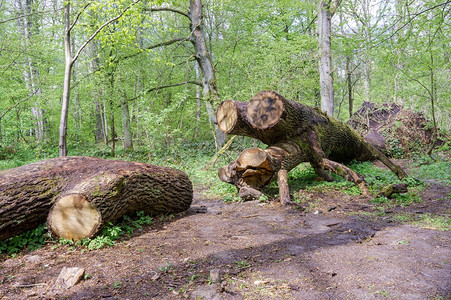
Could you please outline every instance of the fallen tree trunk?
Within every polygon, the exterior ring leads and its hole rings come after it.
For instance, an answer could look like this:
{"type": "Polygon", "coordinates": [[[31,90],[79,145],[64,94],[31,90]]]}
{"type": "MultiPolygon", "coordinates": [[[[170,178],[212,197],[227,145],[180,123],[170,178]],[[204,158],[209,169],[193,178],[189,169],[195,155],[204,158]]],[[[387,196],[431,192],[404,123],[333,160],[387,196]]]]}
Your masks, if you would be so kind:
{"type": "Polygon", "coordinates": [[[378,150],[366,141],[350,127],[339,121],[314,108],[287,99],[271,91],[262,91],[252,98],[249,103],[227,100],[220,104],[217,111],[218,126],[224,133],[253,137],[270,146],[265,150],[254,148],[243,151],[239,158],[218,171],[221,180],[234,184],[237,188],[248,187],[261,190],[277,177],[281,203],[290,203],[289,190],[287,184],[287,172],[302,162],[309,162],[313,167],[318,175],[329,181],[334,180],[328,172],[333,172],[358,185],[365,195],[369,193],[362,176],[341,163],[355,159],[361,161],[378,159],[382,162],[400,178],[407,177],[406,173],[398,166],[394,164],[378,150]]]}
{"type": "Polygon", "coordinates": [[[181,212],[189,208],[193,195],[192,185],[186,174],[178,170],[141,163],[102,159],[89,157],[61,157],[47,160],[0,172],[0,241],[34,228],[46,221],[48,229],[54,236],[64,238],[76,240],[95,236],[103,226],[109,222],[113,222],[124,215],[139,211],[143,211],[148,214],[169,213],[181,212]]]}

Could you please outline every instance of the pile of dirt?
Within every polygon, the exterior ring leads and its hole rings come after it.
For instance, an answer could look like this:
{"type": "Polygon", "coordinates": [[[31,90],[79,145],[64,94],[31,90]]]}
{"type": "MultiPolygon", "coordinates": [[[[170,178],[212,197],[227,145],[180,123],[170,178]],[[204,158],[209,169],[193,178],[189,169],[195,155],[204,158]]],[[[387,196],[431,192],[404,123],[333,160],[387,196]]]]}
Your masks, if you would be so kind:
{"type": "MultiPolygon", "coordinates": [[[[404,108],[394,103],[377,104],[370,102],[364,102],[359,110],[354,113],[347,123],[364,137],[367,141],[375,146],[389,156],[399,156],[416,151],[427,151],[435,140],[434,131],[433,127],[423,114],[404,109],[404,108]]],[[[443,140],[437,140],[436,146],[443,144],[443,140]]]]}

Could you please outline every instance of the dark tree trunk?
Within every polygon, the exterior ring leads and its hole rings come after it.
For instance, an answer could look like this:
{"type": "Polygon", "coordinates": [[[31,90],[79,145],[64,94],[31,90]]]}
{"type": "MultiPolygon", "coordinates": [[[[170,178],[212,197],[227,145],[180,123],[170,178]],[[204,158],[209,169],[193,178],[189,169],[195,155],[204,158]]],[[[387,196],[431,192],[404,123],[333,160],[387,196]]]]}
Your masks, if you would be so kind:
{"type": "Polygon", "coordinates": [[[50,232],[58,237],[77,240],[94,236],[107,222],[113,222],[125,214],[141,211],[151,214],[180,212],[188,209],[192,201],[193,194],[192,185],[186,174],[174,169],[155,166],[143,163],[109,160],[87,157],[63,157],[47,160],[0,172],[0,241],[36,227],[46,221],[50,232]]]}
{"type": "Polygon", "coordinates": [[[234,184],[239,189],[243,187],[249,187],[260,190],[266,186],[274,178],[278,176],[279,189],[282,203],[286,203],[290,200],[287,192],[286,173],[302,162],[310,162],[318,175],[329,181],[333,179],[328,172],[333,172],[358,185],[362,190],[364,194],[368,193],[363,177],[339,162],[348,162],[352,160],[380,160],[396,174],[400,177],[407,177],[406,173],[365,140],[349,126],[329,116],[315,108],[311,107],[286,99],[272,91],[262,91],[255,96],[247,103],[226,100],[219,107],[217,113],[218,126],[224,133],[253,137],[269,145],[267,149],[263,150],[255,148],[245,150],[238,159],[219,170],[219,176],[221,180],[234,184]]]}

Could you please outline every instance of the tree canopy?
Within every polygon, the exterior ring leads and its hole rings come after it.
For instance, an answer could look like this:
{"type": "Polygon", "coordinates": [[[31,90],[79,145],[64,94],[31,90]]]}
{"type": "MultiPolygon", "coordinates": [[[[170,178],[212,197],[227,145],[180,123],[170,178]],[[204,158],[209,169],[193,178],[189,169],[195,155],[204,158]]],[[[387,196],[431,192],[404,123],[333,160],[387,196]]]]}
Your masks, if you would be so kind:
{"type": "MultiPolygon", "coordinates": [[[[16,145],[44,145],[57,151],[61,136],[61,122],[64,111],[63,91],[68,45],[73,62],[69,70],[70,94],[67,100],[67,142],[71,145],[79,143],[106,143],[114,147],[118,140],[128,150],[135,145],[143,145],[151,149],[176,147],[187,141],[207,141],[217,136],[212,111],[224,99],[247,100],[261,90],[274,90],[295,101],[321,108],[321,89],[318,65],[321,56],[318,35],[319,13],[317,1],[193,0],[189,1],[101,0],[95,1],[15,0],[0,2],[0,144],[3,148],[16,145]],[[196,29],[203,39],[204,54],[196,38],[196,29]],[[204,58],[211,62],[210,72],[204,65],[204,58]],[[201,4],[201,16],[194,9],[201,4]]],[[[333,78],[333,115],[343,121],[365,101],[396,103],[425,114],[432,124],[450,131],[449,117],[451,108],[449,79],[450,65],[450,2],[442,0],[397,1],[344,0],[340,1],[324,1],[323,9],[330,10],[330,41],[331,74],[333,78]]]]}

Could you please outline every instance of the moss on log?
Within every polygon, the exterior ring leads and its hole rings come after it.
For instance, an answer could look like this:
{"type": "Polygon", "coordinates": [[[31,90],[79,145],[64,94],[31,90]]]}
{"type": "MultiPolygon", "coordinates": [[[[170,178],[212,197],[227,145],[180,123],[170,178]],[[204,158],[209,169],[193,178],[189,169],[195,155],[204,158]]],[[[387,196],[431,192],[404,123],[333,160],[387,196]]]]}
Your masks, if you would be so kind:
{"type": "Polygon", "coordinates": [[[0,172],[0,241],[36,227],[46,221],[49,231],[56,236],[76,240],[94,236],[107,222],[113,222],[124,215],[139,211],[143,211],[149,214],[170,213],[180,212],[188,209],[192,201],[193,193],[191,182],[185,173],[175,169],[160,167],[143,163],[101,159],[89,157],[61,157],[47,160],[0,172]]]}
{"type": "Polygon", "coordinates": [[[248,136],[258,139],[270,147],[264,150],[246,149],[239,158],[219,170],[219,176],[221,180],[234,184],[239,189],[245,186],[260,190],[266,186],[273,178],[278,177],[279,190],[281,202],[285,204],[289,202],[289,195],[286,177],[288,172],[301,162],[309,162],[315,170],[318,175],[329,181],[333,180],[329,172],[335,173],[354,183],[360,187],[364,194],[368,193],[363,177],[342,164],[354,160],[364,161],[378,159],[383,163],[400,178],[407,177],[406,173],[398,166],[394,164],[382,153],[366,141],[355,131],[345,124],[312,107],[286,99],[273,91],[262,91],[256,95],[247,103],[228,100],[220,104],[217,113],[218,126],[225,133],[248,136]],[[262,168],[254,163],[257,157],[252,157],[251,153],[264,153],[271,169],[262,168]],[[283,151],[273,151],[274,147],[283,151]]]}

